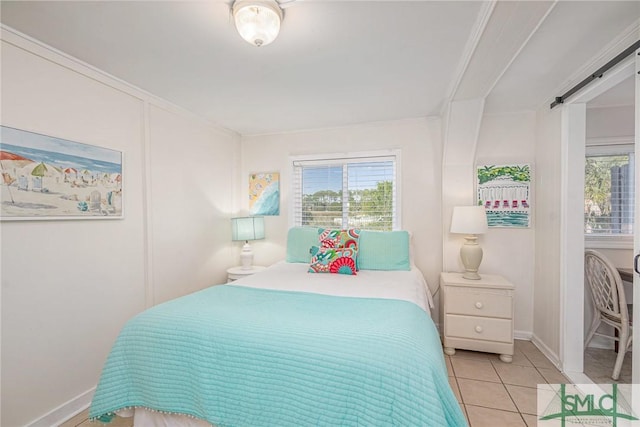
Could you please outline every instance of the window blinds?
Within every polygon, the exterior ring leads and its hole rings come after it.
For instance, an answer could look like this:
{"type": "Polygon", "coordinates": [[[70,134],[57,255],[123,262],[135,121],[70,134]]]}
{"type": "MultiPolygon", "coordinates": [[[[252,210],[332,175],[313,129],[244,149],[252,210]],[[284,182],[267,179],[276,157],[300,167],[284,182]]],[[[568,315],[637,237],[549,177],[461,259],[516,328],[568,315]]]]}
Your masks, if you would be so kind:
{"type": "Polygon", "coordinates": [[[375,230],[391,230],[397,228],[397,215],[396,156],[367,157],[299,160],[293,162],[294,174],[293,206],[294,212],[294,224],[298,226],[331,227],[347,228],[352,227],[375,230]]]}
{"type": "Polygon", "coordinates": [[[609,155],[588,156],[586,160],[585,173],[585,233],[592,235],[633,235],[634,209],[634,158],[632,154],[609,155]]]}

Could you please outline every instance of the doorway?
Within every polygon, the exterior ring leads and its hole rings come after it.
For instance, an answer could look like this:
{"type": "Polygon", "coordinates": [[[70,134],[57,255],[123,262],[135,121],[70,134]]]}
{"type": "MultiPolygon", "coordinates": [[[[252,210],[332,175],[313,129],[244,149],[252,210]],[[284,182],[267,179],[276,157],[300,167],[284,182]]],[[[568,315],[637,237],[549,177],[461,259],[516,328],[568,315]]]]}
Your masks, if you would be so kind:
{"type": "MultiPolygon", "coordinates": [[[[561,209],[562,223],[561,238],[561,269],[560,273],[561,307],[560,352],[564,372],[576,383],[593,383],[591,379],[584,374],[584,304],[575,304],[575,301],[585,301],[584,276],[584,252],[585,248],[584,227],[584,198],[575,196],[584,194],[584,165],[586,142],[586,104],[628,79],[632,78],[634,86],[635,105],[640,97],[639,77],[636,72],[640,70],[640,57],[631,54],[603,77],[586,88],[572,100],[562,107],[562,136],[561,140],[563,156],[562,165],[563,199],[561,209]]],[[[634,143],[638,141],[639,111],[634,112],[634,143]]],[[[634,292],[634,310],[640,315],[640,292],[634,292]]],[[[630,354],[634,366],[640,367],[640,350],[630,354]]],[[[634,234],[634,254],[640,246],[639,233],[634,234]]],[[[632,373],[633,382],[638,383],[640,371],[636,369],[632,373]]],[[[635,212],[640,212],[638,208],[638,197],[636,197],[635,212]]],[[[639,338],[634,336],[633,345],[637,346],[639,338]]],[[[640,155],[639,150],[635,150],[636,163],[640,155]]],[[[638,229],[638,214],[633,228],[638,229]]],[[[636,274],[633,281],[639,282],[636,274]]],[[[637,184],[637,173],[635,188],[640,188],[637,184]]],[[[633,334],[638,335],[638,327],[633,334]]]]}
{"type": "MultiPolygon", "coordinates": [[[[631,76],[615,86],[586,103],[585,192],[585,249],[595,250],[613,264],[620,272],[627,302],[631,303],[633,299],[633,276],[630,272],[633,262],[634,175],[639,172],[635,162],[634,147],[634,91],[635,79],[631,76]]],[[[584,372],[596,385],[613,382],[627,384],[632,383],[632,355],[626,353],[618,381],[611,380],[619,346],[611,339],[597,335],[592,338],[584,352],[584,372]]],[[[586,335],[595,314],[590,289],[586,287],[584,302],[584,323],[586,335]]],[[[616,336],[614,329],[606,324],[601,324],[597,333],[611,337],[616,336]]]]}

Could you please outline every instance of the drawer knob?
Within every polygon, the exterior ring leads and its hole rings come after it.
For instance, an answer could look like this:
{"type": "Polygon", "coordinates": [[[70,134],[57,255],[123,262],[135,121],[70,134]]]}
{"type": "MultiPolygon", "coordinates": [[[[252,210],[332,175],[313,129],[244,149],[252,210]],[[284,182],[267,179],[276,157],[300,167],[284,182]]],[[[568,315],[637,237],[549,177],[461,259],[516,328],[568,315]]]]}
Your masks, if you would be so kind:
{"type": "Polygon", "coordinates": [[[476,325],[475,330],[477,333],[482,333],[483,329],[481,326],[477,326],[476,325]]]}
{"type": "Polygon", "coordinates": [[[475,306],[477,309],[481,309],[483,308],[483,304],[481,302],[477,302],[476,301],[475,306]]]}

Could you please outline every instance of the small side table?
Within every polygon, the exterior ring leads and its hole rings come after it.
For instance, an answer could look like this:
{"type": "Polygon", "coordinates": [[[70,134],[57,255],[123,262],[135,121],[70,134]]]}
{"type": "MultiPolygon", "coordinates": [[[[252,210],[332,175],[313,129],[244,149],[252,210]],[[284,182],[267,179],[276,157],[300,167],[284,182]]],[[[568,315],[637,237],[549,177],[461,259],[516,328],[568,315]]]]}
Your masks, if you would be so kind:
{"type": "Polygon", "coordinates": [[[495,275],[482,274],[480,280],[465,280],[460,273],[441,273],[440,279],[441,289],[441,307],[444,326],[443,338],[444,352],[448,355],[454,355],[456,348],[461,349],[498,353],[502,362],[511,363],[514,352],[513,321],[514,306],[513,301],[514,285],[501,276],[495,275]]]}
{"type": "Polygon", "coordinates": [[[250,269],[244,269],[240,266],[229,268],[227,271],[228,274],[227,283],[249,276],[262,271],[267,268],[263,266],[257,266],[253,265],[250,269]]]}

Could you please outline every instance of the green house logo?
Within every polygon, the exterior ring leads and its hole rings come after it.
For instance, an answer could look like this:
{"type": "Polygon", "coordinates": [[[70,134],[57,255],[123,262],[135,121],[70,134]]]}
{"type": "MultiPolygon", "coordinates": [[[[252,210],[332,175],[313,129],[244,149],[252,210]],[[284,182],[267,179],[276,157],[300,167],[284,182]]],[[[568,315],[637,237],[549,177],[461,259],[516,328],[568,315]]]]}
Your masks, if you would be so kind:
{"type": "MultiPolygon", "coordinates": [[[[631,425],[631,421],[639,420],[633,414],[631,407],[623,394],[619,393],[618,384],[597,385],[604,390],[610,389],[610,392],[588,394],[582,393],[573,385],[560,384],[558,389],[549,390],[538,387],[538,396],[539,408],[541,401],[541,394],[552,395],[550,401],[539,418],[540,421],[559,420],[561,427],[565,427],[567,423],[581,425],[618,427],[620,421],[624,421],[619,427],[631,425]]],[[[541,427],[546,423],[539,423],[541,427]]]]}

